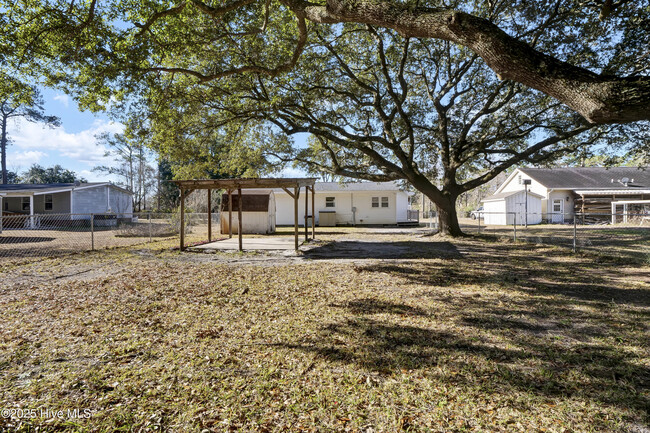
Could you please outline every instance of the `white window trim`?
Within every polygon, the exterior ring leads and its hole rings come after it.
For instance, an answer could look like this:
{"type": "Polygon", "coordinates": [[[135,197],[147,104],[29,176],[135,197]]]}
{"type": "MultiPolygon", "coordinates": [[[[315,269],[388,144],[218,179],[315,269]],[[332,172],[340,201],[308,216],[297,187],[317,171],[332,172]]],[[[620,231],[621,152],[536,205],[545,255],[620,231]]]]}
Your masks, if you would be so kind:
{"type": "Polygon", "coordinates": [[[336,197],[335,197],[329,196],[331,197],[325,197],[325,207],[328,208],[335,208],[336,206],[336,197]]]}

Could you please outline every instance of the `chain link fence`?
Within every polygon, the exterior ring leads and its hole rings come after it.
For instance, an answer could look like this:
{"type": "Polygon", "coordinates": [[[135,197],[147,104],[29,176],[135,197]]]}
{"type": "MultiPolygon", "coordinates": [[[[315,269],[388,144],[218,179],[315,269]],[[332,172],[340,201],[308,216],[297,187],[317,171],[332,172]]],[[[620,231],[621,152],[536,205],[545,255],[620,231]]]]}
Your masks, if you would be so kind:
{"type": "MultiPolygon", "coordinates": [[[[34,257],[43,257],[123,246],[178,239],[180,227],[180,215],[176,213],[164,213],[142,212],[130,214],[125,219],[115,214],[58,214],[36,215],[4,215],[0,217],[0,260],[4,259],[34,257]]],[[[208,226],[208,213],[187,213],[185,217],[186,225],[186,243],[195,243],[207,240],[208,226]]],[[[212,213],[212,235],[219,233],[219,213],[212,213]]]]}
{"type": "Polygon", "coordinates": [[[476,219],[465,218],[460,221],[464,232],[469,233],[494,235],[532,243],[557,245],[569,248],[574,251],[587,250],[601,252],[643,262],[650,263],[650,213],[641,212],[631,213],[590,213],[586,214],[552,213],[538,214],[482,212],[476,219]]]}

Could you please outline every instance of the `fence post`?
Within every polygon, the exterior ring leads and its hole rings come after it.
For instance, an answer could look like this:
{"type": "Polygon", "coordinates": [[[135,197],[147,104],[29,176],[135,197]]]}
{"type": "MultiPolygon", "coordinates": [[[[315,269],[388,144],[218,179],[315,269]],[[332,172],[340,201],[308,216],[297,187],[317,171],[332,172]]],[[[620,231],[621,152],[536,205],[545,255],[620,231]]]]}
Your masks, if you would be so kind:
{"type": "Polygon", "coordinates": [[[479,214],[477,215],[478,225],[478,233],[480,236],[481,224],[481,214],[479,214]]]}
{"type": "Polygon", "coordinates": [[[152,227],[151,212],[148,212],[148,216],[149,232],[149,241],[151,244],[152,240],[152,227]]]}
{"type": "Polygon", "coordinates": [[[94,214],[90,214],[91,226],[91,250],[94,251],[94,214]]]}
{"type": "Polygon", "coordinates": [[[575,254],[577,247],[577,215],[574,215],[573,234],[573,251],[575,254]]]}
{"type": "Polygon", "coordinates": [[[517,239],[517,234],[516,223],[517,225],[516,218],[516,213],[513,213],[513,224],[514,232],[513,239],[515,243],[517,239]]]}

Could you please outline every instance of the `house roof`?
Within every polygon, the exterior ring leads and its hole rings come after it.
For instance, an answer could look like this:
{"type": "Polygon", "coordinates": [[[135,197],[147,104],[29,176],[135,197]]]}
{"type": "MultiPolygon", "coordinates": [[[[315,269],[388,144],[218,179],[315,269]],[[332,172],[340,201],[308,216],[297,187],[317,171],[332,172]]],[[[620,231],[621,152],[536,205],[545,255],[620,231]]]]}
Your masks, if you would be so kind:
{"type": "Polygon", "coordinates": [[[601,167],[568,167],[566,168],[520,168],[519,170],[544,186],[548,188],[563,189],[595,189],[618,190],[631,190],[637,188],[650,188],[650,170],[633,167],[613,167],[609,168],[601,167]],[[619,181],[624,178],[628,178],[630,181],[627,187],[619,181]]]}
{"type": "MultiPolygon", "coordinates": [[[[390,182],[353,182],[349,183],[329,182],[317,182],[314,184],[316,192],[341,192],[364,191],[403,191],[404,189],[397,180],[390,182]]],[[[277,192],[285,192],[281,189],[273,189],[277,192]]]]}
{"type": "MultiPolygon", "coordinates": [[[[524,191],[523,189],[521,190],[513,191],[501,193],[494,194],[481,200],[482,202],[493,201],[504,199],[510,196],[518,194],[524,191]]],[[[528,195],[534,197],[542,199],[544,197],[541,195],[537,194],[530,191],[528,191],[528,195]]]]}
{"type": "Polygon", "coordinates": [[[37,184],[4,184],[0,185],[0,193],[20,193],[22,192],[27,193],[42,194],[50,192],[59,191],[63,192],[68,190],[102,186],[106,185],[131,194],[131,192],[109,182],[89,182],[87,183],[59,183],[37,184]]]}

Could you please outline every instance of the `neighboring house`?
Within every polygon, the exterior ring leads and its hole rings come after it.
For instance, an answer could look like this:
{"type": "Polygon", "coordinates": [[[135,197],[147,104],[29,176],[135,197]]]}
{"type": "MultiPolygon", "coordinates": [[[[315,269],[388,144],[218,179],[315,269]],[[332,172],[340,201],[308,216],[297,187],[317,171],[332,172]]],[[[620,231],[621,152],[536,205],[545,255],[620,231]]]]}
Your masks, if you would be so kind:
{"type": "MultiPolygon", "coordinates": [[[[641,202],[650,199],[650,171],[632,167],[571,167],[567,168],[517,168],[497,190],[494,195],[482,200],[486,204],[504,200],[512,193],[524,192],[524,179],[530,179],[528,190],[534,197],[540,196],[541,221],[556,223],[571,222],[577,212],[582,214],[590,221],[608,221],[612,219],[609,215],[618,203],[641,202]]],[[[517,203],[524,203],[523,193],[518,195],[517,203]]],[[[515,205],[511,205],[508,209],[513,211],[515,205]]]]}
{"type": "Polygon", "coordinates": [[[56,219],[90,219],[90,214],[116,214],[116,218],[131,218],[133,213],[132,198],[132,192],[107,182],[87,183],[73,183],[39,184],[12,184],[0,185],[0,207],[4,216],[13,215],[56,215],[56,219]]]}
{"type": "MultiPolygon", "coordinates": [[[[276,205],[274,191],[267,189],[242,189],[242,233],[257,234],[267,234],[274,233],[276,229],[276,205]]],[[[222,234],[227,234],[230,232],[229,227],[229,198],[228,194],[223,194],[221,200],[220,225],[222,234]]],[[[232,202],[232,233],[237,235],[239,225],[238,218],[239,200],[239,196],[236,191],[231,194],[232,202]]]]}
{"type": "MultiPolygon", "coordinates": [[[[416,215],[409,219],[410,199],[411,193],[407,192],[396,182],[360,182],[343,184],[335,182],[315,182],[315,214],[316,222],[319,226],[332,225],[394,225],[418,220],[416,215]]],[[[276,220],[278,225],[294,225],[294,201],[283,189],[275,189],[277,212],[276,220]]],[[[304,226],[305,204],[303,190],[299,199],[299,224],[304,226]]],[[[309,213],[311,216],[311,193],[309,199],[309,213]]]]}

